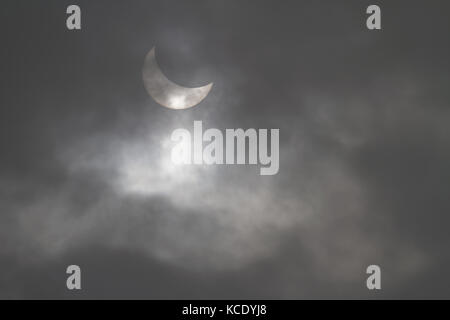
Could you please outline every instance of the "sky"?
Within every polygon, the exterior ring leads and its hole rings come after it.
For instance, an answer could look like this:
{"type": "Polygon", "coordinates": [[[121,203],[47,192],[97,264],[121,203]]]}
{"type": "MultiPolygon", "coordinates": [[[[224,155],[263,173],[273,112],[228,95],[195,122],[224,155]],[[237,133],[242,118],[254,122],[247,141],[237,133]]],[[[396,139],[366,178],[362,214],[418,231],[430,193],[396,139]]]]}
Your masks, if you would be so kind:
{"type": "Polygon", "coordinates": [[[450,298],[449,251],[450,191],[450,72],[449,3],[445,1],[376,1],[382,11],[382,30],[371,31],[366,28],[366,9],[373,1],[186,1],[76,1],[82,11],[82,30],[68,31],[66,25],[68,1],[5,1],[0,12],[0,75],[0,299],[309,299],[450,298]],[[277,175],[261,177],[258,166],[231,165],[174,167],[170,160],[170,135],[175,128],[192,129],[194,120],[202,120],[204,128],[280,129],[280,167],[277,175]],[[208,96],[197,106],[181,111],[162,107],[149,96],[142,81],[143,60],[154,46],[161,71],[173,82],[190,88],[215,83],[208,96]],[[69,291],[66,287],[66,267],[75,263],[82,269],[82,291],[69,291]],[[366,267],[372,264],[381,266],[382,289],[369,291],[366,286],[366,267]]]}

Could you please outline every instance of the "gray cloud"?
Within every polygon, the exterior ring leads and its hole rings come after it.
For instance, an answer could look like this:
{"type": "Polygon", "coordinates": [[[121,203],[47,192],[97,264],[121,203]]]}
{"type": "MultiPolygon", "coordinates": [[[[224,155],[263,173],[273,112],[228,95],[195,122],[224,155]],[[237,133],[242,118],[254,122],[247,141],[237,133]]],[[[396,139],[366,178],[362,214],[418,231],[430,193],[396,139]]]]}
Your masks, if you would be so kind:
{"type": "Polygon", "coordinates": [[[65,12],[63,3],[25,4],[34,10],[22,11],[24,4],[9,2],[10,14],[0,20],[8,53],[2,52],[1,126],[0,246],[0,297],[12,298],[284,298],[449,297],[446,274],[449,212],[449,119],[448,102],[449,64],[448,22],[442,2],[409,2],[383,3],[383,31],[373,33],[364,29],[364,2],[333,3],[291,2],[280,8],[274,2],[242,3],[210,1],[189,3],[135,1],[132,5],[100,1],[95,3],[81,2],[84,29],[78,33],[65,32],[61,13],[65,12]],[[273,177],[261,177],[256,167],[205,167],[173,168],[168,160],[170,132],[177,127],[190,128],[194,120],[202,120],[205,127],[230,128],[280,128],[280,173],[273,177]],[[156,44],[159,64],[168,78],[192,88],[214,81],[214,88],[200,105],[182,112],[163,109],[146,94],[140,75],[145,55],[156,44]],[[64,289],[66,265],[81,264],[85,290],[74,296],[64,289]],[[383,291],[375,296],[365,289],[365,267],[378,263],[383,269],[383,291]]]}

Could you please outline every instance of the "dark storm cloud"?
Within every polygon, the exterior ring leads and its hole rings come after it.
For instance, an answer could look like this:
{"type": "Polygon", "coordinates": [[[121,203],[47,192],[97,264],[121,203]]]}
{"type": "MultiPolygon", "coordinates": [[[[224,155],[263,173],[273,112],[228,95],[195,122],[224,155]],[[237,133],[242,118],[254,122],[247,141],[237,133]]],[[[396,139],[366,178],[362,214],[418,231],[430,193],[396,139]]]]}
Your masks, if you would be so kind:
{"type": "Polygon", "coordinates": [[[108,1],[82,2],[83,31],[71,33],[64,29],[66,4],[57,1],[48,3],[10,2],[2,13],[2,56],[0,224],[1,297],[13,298],[131,298],[315,298],[372,297],[365,288],[365,267],[378,263],[383,269],[383,291],[376,297],[449,297],[446,272],[448,242],[450,171],[449,164],[449,51],[447,5],[444,1],[382,3],[383,31],[371,33],[365,29],[364,12],[369,2],[247,2],[206,1],[202,2],[140,1],[125,4],[108,1]],[[165,141],[175,127],[191,127],[193,120],[203,120],[206,127],[229,128],[280,128],[280,173],[270,178],[258,176],[256,168],[232,168],[188,169],[181,175],[164,167],[165,141]],[[147,96],[141,80],[142,59],[155,44],[159,63],[169,79],[193,88],[214,81],[214,88],[202,104],[180,113],[161,108],[147,96]],[[83,268],[83,291],[75,296],[64,289],[66,265],[77,263],[83,268]]]}

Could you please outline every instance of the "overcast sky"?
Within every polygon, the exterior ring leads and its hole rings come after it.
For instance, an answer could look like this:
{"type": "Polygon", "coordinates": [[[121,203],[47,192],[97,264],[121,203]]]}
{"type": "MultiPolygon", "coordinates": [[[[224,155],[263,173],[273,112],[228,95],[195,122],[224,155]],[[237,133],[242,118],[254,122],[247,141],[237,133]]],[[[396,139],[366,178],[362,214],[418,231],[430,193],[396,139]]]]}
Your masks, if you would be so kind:
{"type": "Polygon", "coordinates": [[[450,298],[449,252],[450,229],[450,89],[449,1],[375,1],[382,9],[382,31],[368,31],[365,10],[372,1],[146,1],[75,1],[82,9],[82,31],[67,31],[65,10],[70,1],[5,1],[0,12],[1,58],[0,131],[0,298],[232,298],[450,298]],[[204,128],[280,128],[280,172],[275,176],[260,176],[258,166],[191,166],[181,169],[170,166],[170,135],[175,128],[192,129],[194,119],[203,121],[204,128]],[[207,98],[192,109],[176,111],[161,107],[146,93],[141,76],[145,55],[155,46],[159,66],[169,79],[188,88],[215,83],[207,98]],[[382,291],[375,292],[366,290],[366,266],[377,263],[382,269],[382,291]],[[82,268],[82,291],[66,290],[66,266],[75,264],[82,268]]]}

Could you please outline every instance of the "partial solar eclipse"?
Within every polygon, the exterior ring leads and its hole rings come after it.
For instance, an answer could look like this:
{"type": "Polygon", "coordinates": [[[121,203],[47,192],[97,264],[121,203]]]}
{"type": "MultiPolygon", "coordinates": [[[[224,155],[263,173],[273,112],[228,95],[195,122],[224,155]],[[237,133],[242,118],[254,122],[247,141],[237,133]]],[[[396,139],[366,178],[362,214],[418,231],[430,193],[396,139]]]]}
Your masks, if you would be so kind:
{"type": "Polygon", "coordinates": [[[143,68],[143,80],[146,90],[153,99],[161,105],[168,108],[178,110],[190,108],[200,103],[209,93],[213,85],[213,82],[201,87],[189,88],[178,85],[167,78],[160,69],[157,63],[155,55],[155,48],[152,48],[150,52],[147,54],[143,68]]]}

